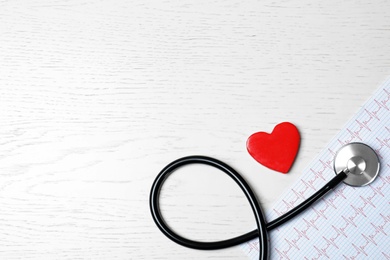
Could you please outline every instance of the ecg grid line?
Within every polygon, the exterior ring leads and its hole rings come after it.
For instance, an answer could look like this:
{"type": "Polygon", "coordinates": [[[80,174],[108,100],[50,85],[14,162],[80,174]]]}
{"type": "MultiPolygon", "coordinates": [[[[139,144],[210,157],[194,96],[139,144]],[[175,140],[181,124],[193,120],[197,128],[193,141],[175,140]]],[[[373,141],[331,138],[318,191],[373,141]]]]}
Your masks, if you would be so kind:
{"type": "MultiPolygon", "coordinates": [[[[340,185],[309,209],[279,228],[270,232],[270,259],[352,259],[390,259],[390,101],[390,77],[373,95],[350,121],[346,124],[344,128],[314,160],[305,170],[301,178],[287,191],[266,216],[268,220],[272,220],[292,209],[320,188],[334,176],[333,163],[333,158],[339,148],[344,145],[351,142],[364,142],[373,148],[381,161],[381,167],[378,178],[370,185],[356,188],[346,185],[340,185]]],[[[258,259],[259,241],[255,239],[240,246],[250,259],[258,259]]]]}

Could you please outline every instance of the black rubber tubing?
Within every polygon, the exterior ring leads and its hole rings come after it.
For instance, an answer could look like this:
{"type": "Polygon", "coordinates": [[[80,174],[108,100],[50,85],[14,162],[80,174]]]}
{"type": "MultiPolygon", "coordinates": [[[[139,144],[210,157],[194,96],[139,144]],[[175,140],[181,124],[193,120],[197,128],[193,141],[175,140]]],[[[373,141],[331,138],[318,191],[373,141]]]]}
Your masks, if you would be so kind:
{"type": "Polygon", "coordinates": [[[213,158],[205,156],[194,155],[180,158],[170,163],[163,168],[157,176],[152,186],[150,194],[150,208],[153,219],[157,226],[163,234],[176,243],[189,248],[204,250],[212,250],[221,249],[238,245],[256,238],[259,238],[259,259],[264,260],[268,259],[269,249],[268,231],[280,226],[300,213],[309,207],[319,199],[340,183],[346,178],[347,174],[343,171],[339,173],[313,195],[297,206],[283,215],[268,223],[266,223],[262,210],[253,191],[240,174],[230,166],[223,162],[213,158]],[[225,173],[234,180],[244,193],[250,204],[256,220],[257,229],[242,235],[226,240],[211,242],[201,242],[188,239],[176,234],[165,222],[161,214],[159,204],[159,199],[160,191],[165,181],[172,172],[183,166],[190,164],[205,164],[216,168],[225,173]]]}

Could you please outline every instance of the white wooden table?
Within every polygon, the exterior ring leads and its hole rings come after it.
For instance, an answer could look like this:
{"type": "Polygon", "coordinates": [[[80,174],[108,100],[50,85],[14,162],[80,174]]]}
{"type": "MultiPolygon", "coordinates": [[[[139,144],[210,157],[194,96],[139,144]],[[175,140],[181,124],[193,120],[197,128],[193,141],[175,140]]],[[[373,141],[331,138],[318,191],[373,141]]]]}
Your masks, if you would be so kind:
{"type": "MultiPolygon", "coordinates": [[[[183,248],[163,236],[152,221],[148,203],[150,187],[157,173],[170,161],[185,155],[200,154],[216,157],[232,165],[250,182],[264,207],[268,210],[283,191],[300,176],[300,172],[337,132],[390,73],[390,1],[280,1],[157,1],[0,1],[0,259],[247,259],[238,248],[207,252],[183,248]],[[245,142],[249,135],[258,131],[271,131],[275,125],[287,120],[297,125],[302,137],[300,150],[291,172],[285,175],[271,171],[255,162],[246,151],[245,142]]],[[[170,225],[181,234],[193,239],[210,240],[228,238],[250,230],[255,225],[249,206],[240,191],[228,178],[214,170],[199,166],[185,169],[181,173],[173,174],[162,191],[162,210],[170,225]]]]}

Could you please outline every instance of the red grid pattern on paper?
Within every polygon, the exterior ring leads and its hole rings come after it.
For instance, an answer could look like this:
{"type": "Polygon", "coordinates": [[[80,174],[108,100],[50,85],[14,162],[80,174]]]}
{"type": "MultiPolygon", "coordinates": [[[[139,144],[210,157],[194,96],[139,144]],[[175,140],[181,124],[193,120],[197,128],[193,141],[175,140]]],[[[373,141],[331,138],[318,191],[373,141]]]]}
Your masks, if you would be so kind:
{"type": "MultiPolygon", "coordinates": [[[[333,173],[333,158],[337,149],[343,145],[352,142],[367,142],[376,152],[381,161],[381,172],[377,180],[367,187],[361,188],[355,188],[344,185],[338,187],[300,217],[271,233],[271,259],[332,259],[336,256],[340,259],[358,259],[371,256],[377,259],[390,259],[390,200],[390,80],[376,94],[361,110],[357,117],[351,120],[344,131],[333,141],[320,157],[307,171],[303,178],[289,191],[287,196],[278,203],[271,213],[272,219],[287,212],[311,195],[327,181],[333,173]],[[336,215],[339,220],[333,221],[336,215]]],[[[254,240],[245,244],[243,248],[249,256],[256,260],[258,249],[258,241],[254,240]]]]}

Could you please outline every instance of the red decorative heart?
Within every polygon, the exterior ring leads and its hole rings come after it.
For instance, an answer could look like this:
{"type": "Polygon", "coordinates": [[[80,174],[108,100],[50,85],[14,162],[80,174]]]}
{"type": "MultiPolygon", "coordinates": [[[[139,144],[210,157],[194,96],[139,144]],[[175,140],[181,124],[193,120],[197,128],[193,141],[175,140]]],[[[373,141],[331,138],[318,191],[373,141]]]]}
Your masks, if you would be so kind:
{"type": "Polygon", "coordinates": [[[297,154],[300,142],[300,135],[296,126],[288,122],[284,122],[275,126],[271,134],[260,132],[255,133],[250,136],[247,141],[247,150],[252,157],[261,164],[273,170],[278,171],[283,173],[287,173],[291,167],[297,154]]]}

